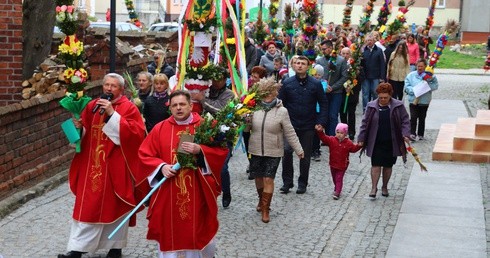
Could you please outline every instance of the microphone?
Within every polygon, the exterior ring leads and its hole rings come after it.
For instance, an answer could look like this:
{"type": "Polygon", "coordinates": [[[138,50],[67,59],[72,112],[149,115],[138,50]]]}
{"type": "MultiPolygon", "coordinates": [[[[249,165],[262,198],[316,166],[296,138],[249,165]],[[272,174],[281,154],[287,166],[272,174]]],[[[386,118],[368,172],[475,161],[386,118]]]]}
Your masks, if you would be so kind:
{"type": "MultiPolygon", "coordinates": [[[[106,94],[102,94],[100,97],[100,99],[106,99],[110,101],[113,97],[113,94],[112,93],[108,93],[106,94]]],[[[95,113],[100,107],[100,104],[98,104],[93,108],[92,113],[95,113]]],[[[105,109],[101,108],[103,109],[100,109],[99,114],[102,115],[105,111],[105,109]]]]}

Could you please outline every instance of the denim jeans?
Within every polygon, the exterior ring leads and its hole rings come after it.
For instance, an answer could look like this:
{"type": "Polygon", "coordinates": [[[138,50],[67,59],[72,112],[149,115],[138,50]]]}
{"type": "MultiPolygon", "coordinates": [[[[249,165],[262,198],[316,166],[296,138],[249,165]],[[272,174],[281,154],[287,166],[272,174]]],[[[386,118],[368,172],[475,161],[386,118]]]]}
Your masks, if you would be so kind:
{"type": "Polygon", "coordinates": [[[331,136],[335,136],[335,129],[338,123],[338,119],[340,108],[342,101],[342,93],[331,93],[327,95],[329,108],[328,106],[328,122],[326,130],[327,135],[331,136]]]}
{"type": "MultiPolygon", "coordinates": [[[[314,129],[303,131],[296,130],[296,133],[299,139],[301,145],[304,151],[304,158],[299,160],[300,166],[300,175],[298,179],[298,188],[306,188],[308,184],[309,171],[311,158],[313,136],[316,134],[314,129]]],[[[286,139],[284,142],[284,154],[282,162],[282,177],[284,186],[293,187],[294,172],[293,161],[293,150],[286,139]]]]}
{"type": "Polygon", "coordinates": [[[376,87],[377,87],[379,83],[379,79],[365,79],[362,84],[362,98],[363,110],[365,110],[368,102],[377,98],[376,87]]]}

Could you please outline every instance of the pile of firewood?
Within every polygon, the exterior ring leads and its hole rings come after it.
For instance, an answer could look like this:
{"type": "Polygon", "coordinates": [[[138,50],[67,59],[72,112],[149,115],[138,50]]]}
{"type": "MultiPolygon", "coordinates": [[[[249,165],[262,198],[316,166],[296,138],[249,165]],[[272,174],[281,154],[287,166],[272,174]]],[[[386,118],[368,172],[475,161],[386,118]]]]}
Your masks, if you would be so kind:
{"type": "Polygon", "coordinates": [[[44,61],[34,73],[32,77],[22,82],[22,88],[23,86],[22,95],[23,99],[29,99],[32,97],[38,97],[49,93],[53,93],[61,89],[66,85],[63,72],[64,72],[65,65],[59,65],[54,61],[50,58],[44,59],[44,61]]]}

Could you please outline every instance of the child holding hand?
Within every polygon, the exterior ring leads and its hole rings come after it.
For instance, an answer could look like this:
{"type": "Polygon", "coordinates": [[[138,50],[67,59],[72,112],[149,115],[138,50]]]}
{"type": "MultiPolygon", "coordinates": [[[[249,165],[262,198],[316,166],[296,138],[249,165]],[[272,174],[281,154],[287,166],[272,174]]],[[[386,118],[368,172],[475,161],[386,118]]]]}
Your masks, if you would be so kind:
{"type": "Polygon", "coordinates": [[[339,123],[336,127],[336,136],[328,136],[322,131],[322,127],[318,125],[315,127],[317,134],[321,141],[329,147],[330,151],[330,155],[329,162],[332,178],[335,188],[334,187],[333,200],[338,200],[339,199],[343,184],[343,178],[349,164],[349,153],[354,153],[358,151],[362,148],[361,146],[352,142],[348,137],[348,125],[343,123],[339,123]]]}

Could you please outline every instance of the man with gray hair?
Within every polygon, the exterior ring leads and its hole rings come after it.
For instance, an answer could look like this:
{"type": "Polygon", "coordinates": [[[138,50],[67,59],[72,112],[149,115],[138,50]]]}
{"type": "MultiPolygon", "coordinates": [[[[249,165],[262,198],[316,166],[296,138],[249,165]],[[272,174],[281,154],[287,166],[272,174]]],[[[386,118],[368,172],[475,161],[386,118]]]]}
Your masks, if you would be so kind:
{"type": "MultiPolygon", "coordinates": [[[[359,101],[359,94],[361,89],[362,77],[363,77],[360,73],[356,78],[352,78],[358,80],[357,85],[344,87],[344,90],[342,96],[342,101],[340,113],[340,118],[341,122],[348,125],[348,131],[349,139],[354,140],[356,132],[356,117],[355,113],[357,105],[359,101]],[[347,93],[349,93],[349,97],[346,98],[347,93]],[[345,103],[347,100],[347,104],[345,103]]],[[[350,48],[346,47],[340,51],[340,55],[346,59],[350,70],[352,68],[350,65],[350,60],[352,59],[351,54],[352,54],[350,48]]]]}
{"type": "Polygon", "coordinates": [[[365,110],[368,102],[377,98],[376,89],[379,83],[384,81],[386,78],[386,64],[384,55],[382,50],[375,45],[375,40],[373,34],[368,34],[365,39],[366,45],[364,48],[362,55],[363,58],[361,63],[362,69],[364,73],[365,78],[362,84],[362,98],[363,110],[365,110]]]}
{"type": "Polygon", "coordinates": [[[124,78],[118,74],[110,73],[103,78],[103,95],[99,98],[92,100],[82,112],[81,119],[73,119],[76,128],[82,129],[81,152],[75,154],[69,172],[69,183],[70,189],[75,196],[75,201],[70,235],[67,248],[69,252],[65,254],[59,254],[57,258],[79,258],[84,253],[92,253],[99,249],[109,249],[107,257],[122,257],[122,250],[127,244],[128,225],[134,226],[135,222],[127,223],[109,240],[108,236],[137,204],[134,188],[139,182],[134,182],[135,173],[139,168],[137,150],[144,139],[145,133],[145,126],[138,108],[124,96],[124,78]]]}

